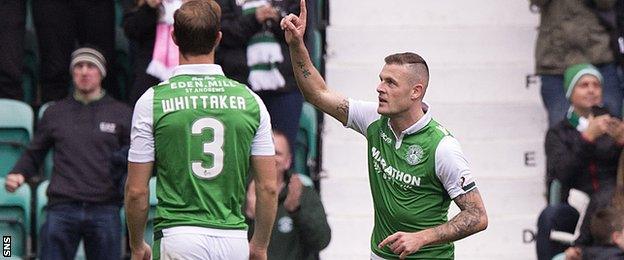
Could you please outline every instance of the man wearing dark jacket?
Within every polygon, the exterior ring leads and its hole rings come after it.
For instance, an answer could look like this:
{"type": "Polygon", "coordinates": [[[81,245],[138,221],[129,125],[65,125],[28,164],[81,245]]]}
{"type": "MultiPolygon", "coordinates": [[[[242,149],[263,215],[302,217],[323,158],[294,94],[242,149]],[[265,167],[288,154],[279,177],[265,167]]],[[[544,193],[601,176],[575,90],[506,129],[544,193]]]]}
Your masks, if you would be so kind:
{"type": "Polygon", "coordinates": [[[299,125],[303,101],[303,97],[297,87],[293,72],[289,51],[284,38],[284,34],[279,25],[280,19],[288,13],[299,13],[299,1],[295,0],[276,1],[272,0],[251,0],[247,1],[227,0],[217,0],[222,10],[221,30],[223,34],[223,38],[216,52],[216,63],[222,66],[224,73],[234,79],[252,88],[264,102],[271,117],[273,129],[277,129],[284,132],[290,144],[291,151],[293,151],[299,125]]]}
{"type": "Polygon", "coordinates": [[[577,212],[567,204],[568,191],[572,188],[585,192],[590,196],[598,191],[610,188],[615,185],[617,172],[618,159],[624,143],[624,125],[620,119],[611,116],[599,107],[602,103],[602,76],[596,67],[589,64],[578,64],[567,69],[564,76],[564,92],[572,105],[569,110],[565,119],[556,125],[550,128],[547,134],[545,147],[547,159],[547,184],[557,179],[562,185],[561,203],[548,206],[541,214],[538,221],[537,247],[538,259],[550,259],[567,248],[567,246],[550,240],[550,230],[556,230],[573,232],[578,218],[577,212]]]}
{"type": "MultiPolygon", "coordinates": [[[[288,141],[283,133],[275,131],[273,135],[275,147],[277,170],[282,173],[278,176],[278,186],[282,186],[278,201],[278,208],[268,250],[268,258],[277,260],[296,259],[306,260],[317,259],[318,253],[329,244],[331,237],[331,230],[327,222],[327,218],[320,198],[313,188],[303,185],[297,174],[290,175],[290,181],[286,180],[291,162],[291,158],[288,141]]],[[[253,222],[255,211],[254,183],[252,182],[248,189],[245,213],[249,220],[253,222]]]]}
{"type": "Polygon", "coordinates": [[[46,220],[40,233],[41,259],[73,259],[80,240],[84,240],[85,252],[88,259],[121,259],[121,225],[119,212],[122,200],[122,194],[119,189],[122,176],[117,172],[111,172],[111,168],[119,168],[112,164],[113,155],[127,148],[129,141],[131,114],[130,108],[107,95],[101,87],[102,80],[106,75],[106,61],[100,52],[91,48],[79,48],[72,53],[70,68],[75,88],[74,94],[56,103],[48,108],[41,119],[34,139],[6,179],[6,189],[12,193],[29,178],[37,174],[49,149],[54,148],[54,167],[47,193],[48,201],[46,220]]]}
{"type": "Polygon", "coordinates": [[[570,188],[578,189],[590,195],[604,187],[614,185],[616,176],[618,160],[624,144],[624,126],[620,120],[608,114],[600,114],[608,111],[601,112],[596,106],[602,105],[602,75],[594,66],[587,64],[578,64],[566,70],[565,79],[566,95],[570,100],[572,104],[565,120],[550,128],[547,134],[545,146],[547,158],[547,173],[548,183],[555,178],[562,183],[562,201],[567,201],[567,193],[570,188]]]}

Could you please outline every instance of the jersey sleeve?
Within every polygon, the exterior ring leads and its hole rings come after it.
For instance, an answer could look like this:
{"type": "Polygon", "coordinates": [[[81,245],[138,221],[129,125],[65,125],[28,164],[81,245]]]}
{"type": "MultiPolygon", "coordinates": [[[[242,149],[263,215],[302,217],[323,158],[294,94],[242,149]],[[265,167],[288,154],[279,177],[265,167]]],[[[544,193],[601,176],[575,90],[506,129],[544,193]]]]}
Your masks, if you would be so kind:
{"type": "Polygon", "coordinates": [[[377,112],[377,104],[373,102],[368,102],[351,99],[349,99],[349,107],[348,118],[346,127],[350,128],[354,130],[363,135],[366,135],[367,128],[371,123],[380,118],[380,116],[377,112]]]}
{"type": "Polygon", "coordinates": [[[251,155],[260,156],[266,156],[275,155],[275,151],[274,146],[272,135],[272,130],[270,122],[270,116],[262,100],[254,93],[250,91],[256,100],[259,106],[260,114],[260,124],[252,141],[251,155]]]}
{"type": "Polygon", "coordinates": [[[153,102],[154,92],[153,88],[149,88],[140,98],[136,103],[133,114],[130,137],[130,147],[128,157],[128,161],[131,162],[140,163],[153,162],[155,153],[154,146],[153,123],[153,102]]]}
{"type": "Polygon", "coordinates": [[[461,149],[459,142],[452,136],[445,136],[440,142],[435,153],[435,161],[436,175],[443,185],[451,199],[468,192],[476,188],[476,184],[475,179],[470,171],[468,162],[465,157],[461,149]]]}

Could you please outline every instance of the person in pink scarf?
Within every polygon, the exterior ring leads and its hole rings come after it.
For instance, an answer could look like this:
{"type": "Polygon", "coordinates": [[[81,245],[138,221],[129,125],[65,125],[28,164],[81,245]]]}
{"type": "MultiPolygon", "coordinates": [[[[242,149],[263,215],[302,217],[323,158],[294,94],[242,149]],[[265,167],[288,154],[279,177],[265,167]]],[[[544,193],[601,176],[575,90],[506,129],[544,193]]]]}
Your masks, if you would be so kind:
{"type": "Polygon", "coordinates": [[[129,91],[129,96],[130,104],[134,104],[139,97],[150,87],[157,84],[162,81],[168,79],[171,75],[171,71],[178,63],[178,48],[173,41],[171,37],[171,33],[173,29],[173,13],[187,0],[139,0],[135,6],[125,12],[123,24],[126,36],[131,41],[131,45],[134,52],[134,60],[133,64],[134,72],[134,81],[129,91]]]}

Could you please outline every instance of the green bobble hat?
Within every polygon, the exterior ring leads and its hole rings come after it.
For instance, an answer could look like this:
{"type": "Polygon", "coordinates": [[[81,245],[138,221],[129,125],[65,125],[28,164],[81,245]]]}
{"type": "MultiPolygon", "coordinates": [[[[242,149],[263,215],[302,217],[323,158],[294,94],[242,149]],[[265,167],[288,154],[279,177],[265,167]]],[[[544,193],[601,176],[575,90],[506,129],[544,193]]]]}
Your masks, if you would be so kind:
{"type": "Polygon", "coordinates": [[[565,70],[564,77],[564,89],[566,92],[566,98],[570,98],[574,87],[580,78],[585,75],[592,75],[598,78],[598,79],[602,84],[603,80],[602,75],[597,68],[590,64],[585,63],[581,64],[577,64],[569,67],[565,70]]]}

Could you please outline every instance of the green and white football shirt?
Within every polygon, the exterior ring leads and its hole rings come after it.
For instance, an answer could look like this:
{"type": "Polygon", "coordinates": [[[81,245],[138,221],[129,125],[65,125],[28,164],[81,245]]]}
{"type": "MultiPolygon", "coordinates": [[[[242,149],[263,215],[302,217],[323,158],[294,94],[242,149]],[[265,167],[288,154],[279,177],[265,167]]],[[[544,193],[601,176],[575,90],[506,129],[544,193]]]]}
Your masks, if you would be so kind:
{"type": "Polygon", "coordinates": [[[155,221],[155,231],[162,230],[164,237],[176,233],[189,233],[236,237],[246,237],[244,217],[242,207],[245,197],[245,186],[250,166],[250,155],[275,155],[268,112],[259,97],[244,85],[225,77],[220,66],[212,64],[178,66],[169,80],[149,89],[137,102],[133,118],[129,162],[154,162],[157,173],[156,193],[158,200],[155,221]]]}
{"type": "MultiPolygon", "coordinates": [[[[452,199],[475,188],[475,182],[459,144],[445,128],[432,119],[430,107],[425,103],[425,114],[420,120],[397,136],[392,130],[388,118],[377,114],[377,103],[350,100],[347,126],[366,136],[368,143],[368,164],[369,178],[375,212],[375,219],[371,242],[372,258],[395,259],[399,257],[387,247],[380,249],[376,246],[387,237],[399,231],[408,232],[416,232],[443,224],[447,221],[448,208],[452,199]]],[[[454,248],[452,242],[438,245],[426,246],[408,257],[408,259],[454,259],[454,248]]]]}

